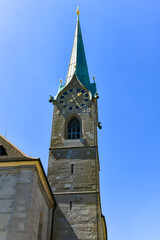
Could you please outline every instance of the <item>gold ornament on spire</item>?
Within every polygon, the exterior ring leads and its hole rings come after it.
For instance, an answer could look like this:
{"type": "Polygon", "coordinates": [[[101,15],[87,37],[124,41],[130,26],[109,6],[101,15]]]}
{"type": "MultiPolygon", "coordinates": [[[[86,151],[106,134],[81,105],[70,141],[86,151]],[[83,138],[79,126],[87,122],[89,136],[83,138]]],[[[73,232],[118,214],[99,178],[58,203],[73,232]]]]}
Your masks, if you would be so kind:
{"type": "Polygon", "coordinates": [[[79,7],[78,5],[76,12],[78,16],[80,14],[79,7]]]}
{"type": "Polygon", "coordinates": [[[60,83],[62,84],[62,79],[60,79],[60,83]]]}

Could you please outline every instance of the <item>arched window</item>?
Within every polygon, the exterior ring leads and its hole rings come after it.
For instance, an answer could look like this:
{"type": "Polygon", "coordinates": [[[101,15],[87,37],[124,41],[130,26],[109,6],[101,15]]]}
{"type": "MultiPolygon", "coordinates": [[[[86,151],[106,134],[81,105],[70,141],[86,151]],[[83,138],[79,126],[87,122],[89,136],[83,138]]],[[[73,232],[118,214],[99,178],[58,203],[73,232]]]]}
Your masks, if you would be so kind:
{"type": "Polygon", "coordinates": [[[73,118],[69,121],[68,126],[68,139],[79,139],[80,137],[80,123],[77,118],[73,118]]]}
{"type": "Polygon", "coordinates": [[[39,224],[38,231],[38,239],[36,240],[42,240],[42,235],[43,221],[43,216],[41,212],[40,214],[39,224]]]}

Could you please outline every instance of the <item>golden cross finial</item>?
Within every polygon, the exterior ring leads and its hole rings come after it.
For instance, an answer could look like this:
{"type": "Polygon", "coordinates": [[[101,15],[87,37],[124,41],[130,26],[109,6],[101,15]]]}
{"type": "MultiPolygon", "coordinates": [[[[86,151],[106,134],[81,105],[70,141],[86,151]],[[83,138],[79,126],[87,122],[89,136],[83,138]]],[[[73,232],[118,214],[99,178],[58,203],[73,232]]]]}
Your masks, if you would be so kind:
{"type": "Polygon", "coordinates": [[[60,79],[60,83],[62,84],[62,79],[60,79]]]}
{"type": "Polygon", "coordinates": [[[78,5],[76,12],[78,16],[80,14],[79,7],[78,5]]]}

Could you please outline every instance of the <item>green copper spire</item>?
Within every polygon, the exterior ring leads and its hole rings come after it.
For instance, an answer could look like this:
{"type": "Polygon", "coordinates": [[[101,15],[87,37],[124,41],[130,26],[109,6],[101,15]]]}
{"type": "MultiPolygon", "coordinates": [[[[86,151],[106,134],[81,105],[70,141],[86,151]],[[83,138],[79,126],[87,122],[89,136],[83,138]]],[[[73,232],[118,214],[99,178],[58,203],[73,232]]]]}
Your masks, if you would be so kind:
{"type": "Polygon", "coordinates": [[[78,8],[77,10],[77,19],[76,28],[73,45],[70,62],[67,75],[66,80],[64,85],[62,85],[62,80],[61,82],[58,91],[57,95],[54,97],[50,96],[50,100],[49,101],[54,103],[57,101],[57,97],[60,92],[65,89],[72,79],[75,74],[77,78],[81,84],[91,92],[93,98],[98,98],[98,94],[97,93],[95,79],[93,83],[90,83],[89,75],[87,65],[84,48],[82,37],[81,28],[80,29],[79,14],[80,12],[78,8]]]}
{"type": "Polygon", "coordinates": [[[79,19],[79,10],[77,10],[77,20],[75,33],[72,51],[70,62],[67,75],[66,81],[66,85],[70,82],[74,74],[76,74],[77,77],[80,82],[89,90],[91,90],[91,86],[89,76],[86,59],[82,36],[80,24],[79,19]]]}

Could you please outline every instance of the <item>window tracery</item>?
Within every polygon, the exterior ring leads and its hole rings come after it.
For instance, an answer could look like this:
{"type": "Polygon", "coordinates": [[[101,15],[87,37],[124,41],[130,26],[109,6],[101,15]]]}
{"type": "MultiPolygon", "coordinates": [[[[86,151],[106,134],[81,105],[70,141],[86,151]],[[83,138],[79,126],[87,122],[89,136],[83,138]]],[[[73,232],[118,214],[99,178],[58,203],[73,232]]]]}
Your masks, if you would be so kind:
{"type": "Polygon", "coordinates": [[[80,139],[80,123],[78,119],[74,117],[74,118],[71,119],[68,124],[68,139],[80,139]]]}

